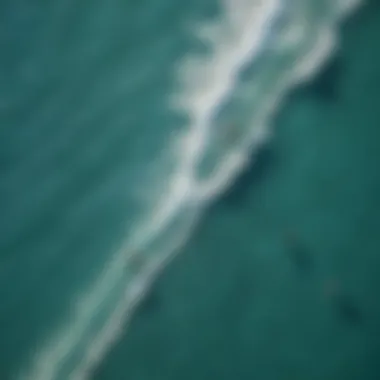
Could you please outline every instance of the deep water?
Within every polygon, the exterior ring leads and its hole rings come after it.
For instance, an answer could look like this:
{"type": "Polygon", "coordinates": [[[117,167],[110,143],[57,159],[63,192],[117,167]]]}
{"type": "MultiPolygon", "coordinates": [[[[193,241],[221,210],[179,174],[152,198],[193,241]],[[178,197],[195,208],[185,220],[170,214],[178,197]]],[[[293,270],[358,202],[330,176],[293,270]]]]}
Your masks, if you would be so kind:
{"type": "Polygon", "coordinates": [[[210,206],[207,214],[180,255],[165,269],[140,305],[125,334],[96,371],[95,380],[228,379],[293,380],[298,379],[329,380],[377,380],[380,376],[379,356],[380,310],[378,291],[380,284],[380,239],[378,235],[380,203],[380,129],[380,111],[378,94],[380,90],[380,46],[375,36],[379,35],[380,9],[376,1],[371,1],[341,26],[342,31],[340,48],[311,83],[298,87],[289,96],[274,119],[274,135],[265,147],[251,158],[252,163],[234,184],[210,206]]]}

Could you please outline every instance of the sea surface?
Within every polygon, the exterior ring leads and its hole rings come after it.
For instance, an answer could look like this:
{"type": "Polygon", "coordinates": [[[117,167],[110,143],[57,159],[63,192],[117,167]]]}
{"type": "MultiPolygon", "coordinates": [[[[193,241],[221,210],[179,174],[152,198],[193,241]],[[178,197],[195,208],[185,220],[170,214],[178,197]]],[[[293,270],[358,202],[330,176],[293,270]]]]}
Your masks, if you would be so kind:
{"type": "Polygon", "coordinates": [[[380,43],[380,3],[375,0],[200,0],[186,1],[162,0],[52,1],[2,0],[0,6],[0,380],[176,380],[180,379],[335,380],[379,380],[380,288],[380,170],[380,43]]]}

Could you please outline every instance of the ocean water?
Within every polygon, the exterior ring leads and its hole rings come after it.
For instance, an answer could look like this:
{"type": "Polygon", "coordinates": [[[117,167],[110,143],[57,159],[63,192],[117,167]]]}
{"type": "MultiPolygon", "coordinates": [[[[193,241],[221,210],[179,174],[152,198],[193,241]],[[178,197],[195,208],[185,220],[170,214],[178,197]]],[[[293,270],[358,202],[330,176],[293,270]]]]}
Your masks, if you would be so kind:
{"type": "Polygon", "coordinates": [[[252,379],[375,379],[379,378],[377,337],[380,308],[377,301],[379,240],[377,236],[380,180],[378,172],[379,115],[376,96],[380,87],[380,52],[375,39],[380,19],[380,10],[375,1],[313,0],[215,0],[187,2],[161,1],[32,2],[8,0],[0,4],[2,54],[0,76],[0,293],[0,378],[41,380],[222,378],[252,379]]]}

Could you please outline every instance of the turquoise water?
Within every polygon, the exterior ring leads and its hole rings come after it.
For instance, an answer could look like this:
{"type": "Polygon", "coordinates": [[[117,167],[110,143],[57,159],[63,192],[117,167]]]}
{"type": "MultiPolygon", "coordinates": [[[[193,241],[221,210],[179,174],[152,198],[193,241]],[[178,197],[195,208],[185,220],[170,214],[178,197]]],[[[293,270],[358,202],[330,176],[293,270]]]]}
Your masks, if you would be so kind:
{"type": "Polygon", "coordinates": [[[344,1],[201,1],[190,3],[113,1],[106,2],[57,2],[49,4],[3,1],[0,12],[2,32],[0,143],[0,208],[1,378],[54,379],[175,379],[180,378],[339,379],[378,378],[377,345],[379,309],[375,290],[378,286],[378,154],[377,102],[380,56],[375,38],[380,13],[375,1],[363,7],[336,33],[344,1]],[[340,47],[314,81],[292,91],[291,86],[312,76],[336,45],[340,47]],[[153,285],[149,286],[171,253],[180,253],[153,285]],[[127,329],[132,308],[146,289],[150,289],[127,329]],[[248,156],[251,164],[243,169],[248,156]]]}
{"type": "Polygon", "coordinates": [[[257,163],[212,208],[180,257],[167,268],[132,321],[127,333],[98,369],[97,379],[232,379],[379,379],[378,342],[380,309],[377,292],[379,288],[379,196],[380,179],[378,168],[379,115],[376,96],[380,83],[379,65],[380,53],[376,43],[369,42],[379,26],[380,8],[374,3],[366,7],[343,26],[343,37],[339,53],[311,84],[300,88],[292,93],[275,119],[275,133],[269,146],[259,156],[257,163]],[[342,310],[329,295],[331,280],[338,281],[358,309],[357,317],[342,310]],[[301,265],[288,254],[292,249],[285,240],[289,230],[296,233],[309,261],[308,265],[301,265]]]}

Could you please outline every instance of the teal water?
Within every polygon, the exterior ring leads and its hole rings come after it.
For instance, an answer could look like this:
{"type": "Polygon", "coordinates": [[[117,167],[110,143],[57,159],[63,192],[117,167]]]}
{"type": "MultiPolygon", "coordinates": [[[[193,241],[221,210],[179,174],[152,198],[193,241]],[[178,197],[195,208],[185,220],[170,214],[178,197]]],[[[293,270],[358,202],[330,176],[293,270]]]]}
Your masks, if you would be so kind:
{"type": "Polygon", "coordinates": [[[380,137],[377,93],[380,86],[380,50],[373,38],[379,27],[380,9],[374,1],[344,24],[340,52],[310,85],[299,88],[289,97],[276,118],[274,137],[266,150],[259,156],[258,161],[212,208],[183,252],[164,272],[132,321],[126,334],[98,369],[96,379],[293,379],[379,379],[379,331],[380,309],[378,300],[379,278],[379,193],[380,187],[378,142],[380,137]],[[357,314],[343,310],[330,294],[331,281],[335,281],[350,297],[357,310],[357,314]],[[289,231],[296,234],[305,253],[307,265],[294,259],[285,236],[289,231]]]}
{"type": "Polygon", "coordinates": [[[1,379],[163,379],[180,378],[339,379],[378,378],[378,257],[378,129],[379,49],[375,41],[380,15],[376,1],[369,2],[343,25],[338,49],[315,80],[289,93],[290,86],[311,76],[331,51],[310,56],[322,35],[325,47],[335,34],[341,2],[325,1],[242,1],[177,3],[145,1],[27,3],[20,0],[1,3],[0,125],[0,264],[1,320],[0,371],[1,379]],[[149,288],[170,252],[180,253],[149,288]],[[148,292],[127,327],[133,306],[146,288],[148,292]],[[273,126],[273,135],[256,155],[257,148],[273,126]],[[250,165],[237,177],[247,156],[254,153],[250,165]],[[274,106],[285,98],[277,114],[274,106]],[[311,66],[300,59],[308,55],[311,66]]]}

